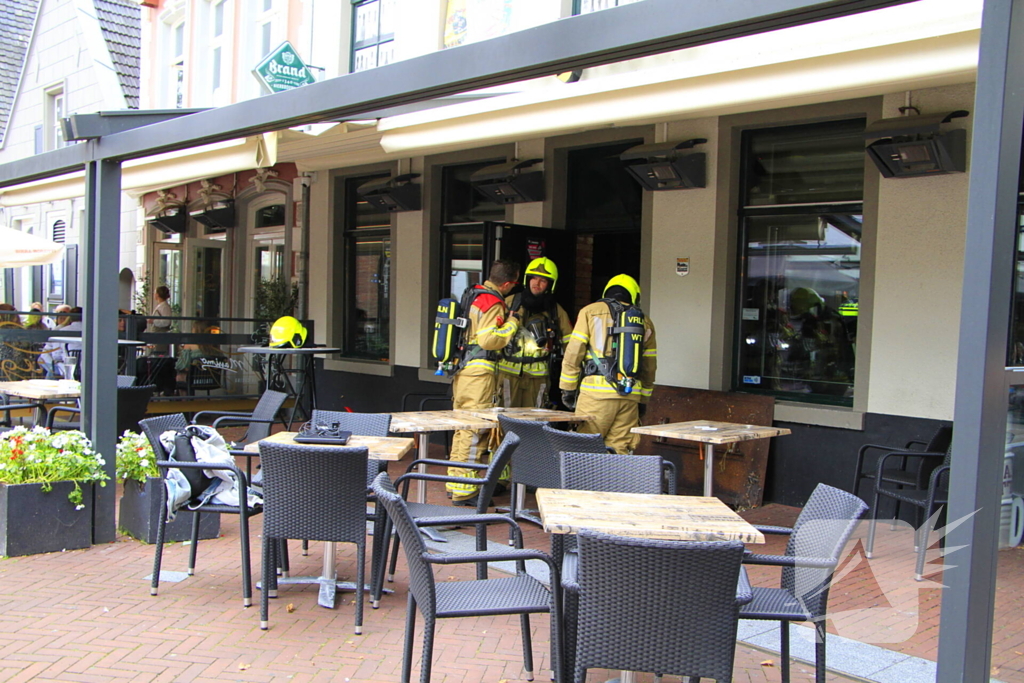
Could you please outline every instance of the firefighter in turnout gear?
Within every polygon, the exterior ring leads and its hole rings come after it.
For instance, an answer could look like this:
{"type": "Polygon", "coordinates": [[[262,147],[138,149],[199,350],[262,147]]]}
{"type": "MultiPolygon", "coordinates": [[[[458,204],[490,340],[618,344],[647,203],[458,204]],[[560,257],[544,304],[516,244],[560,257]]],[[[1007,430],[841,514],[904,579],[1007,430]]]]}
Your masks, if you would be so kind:
{"type": "Polygon", "coordinates": [[[578,431],[582,433],[600,433],[607,446],[622,454],[630,453],[636,445],[637,436],[629,431],[638,424],[650,399],[655,380],[657,360],[655,329],[650,319],[639,309],[640,287],[632,277],[622,274],[609,279],[602,299],[582,309],[565,350],[560,379],[564,403],[578,413],[591,415],[594,420],[580,424],[578,431]]]}
{"type": "MultiPolygon", "coordinates": [[[[504,300],[519,280],[519,265],[511,261],[497,260],[491,267],[488,279],[483,285],[474,285],[471,292],[466,294],[473,297],[464,314],[468,321],[465,331],[465,346],[461,362],[452,382],[454,410],[487,409],[496,406],[498,352],[510,342],[520,327],[518,317],[509,313],[504,300]]],[[[450,460],[454,462],[484,463],[490,431],[459,430],[454,433],[450,460]]],[[[453,503],[457,505],[474,505],[479,486],[456,483],[446,483],[447,490],[452,493],[453,503]]],[[[447,473],[451,476],[473,479],[477,477],[478,471],[464,468],[450,467],[447,473]]]]}
{"type": "Polygon", "coordinates": [[[506,407],[542,407],[547,401],[547,390],[551,388],[551,358],[559,358],[561,350],[568,341],[572,331],[572,324],[566,312],[552,297],[558,278],[558,268],[550,259],[541,257],[530,262],[525,272],[523,291],[506,299],[509,310],[521,315],[521,325],[513,340],[503,350],[498,362],[498,390],[506,407]]]}

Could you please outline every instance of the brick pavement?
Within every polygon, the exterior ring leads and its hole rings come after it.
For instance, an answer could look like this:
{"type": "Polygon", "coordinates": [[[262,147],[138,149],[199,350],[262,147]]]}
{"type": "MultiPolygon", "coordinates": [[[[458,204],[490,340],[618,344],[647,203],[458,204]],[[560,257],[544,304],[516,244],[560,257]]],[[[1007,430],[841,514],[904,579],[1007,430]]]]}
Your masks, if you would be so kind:
{"type": "MultiPolygon", "coordinates": [[[[258,607],[242,609],[238,565],[237,523],[229,516],[222,521],[222,537],[200,542],[197,575],[178,583],[162,582],[159,597],[149,597],[146,577],[151,571],[152,547],[121,536],[116,543],[78,551],[0,560],[0,682],[197,681],[309,682],[330,681],[399,681],[407,578],[402,560],[393,586],[397,594],[383,597],[380,610],[366,609],[364,636],[353,636],[351,594],[344,594],[337,610],[318,608],[313,587],[281,587],[280,597],[271,603],[270,630],[260,632],[258,607]]],[[[440,683],[524,680],[517,620],[514,616],[440,621],[436,636],[433,681],[440,683]]],[[[936,588],[920,591],[920,624],[907,641],[886,646],[933,659],[938,600],[936,588]]],[[[741,643],[736,652],[735,680],[743,683],[780,681],[777,658],[741,643]]],[[[849,609],[875,605],[881,600],[865,572],[855,568],[833,589],[832,606],[849,609]]],[[[1014,628],[999,629],[996,638],[1002,645],[995,662],[1002,681],[1023,681],[1019,617],[1014,628]]],[[[544,681],[548,675],[549,630],[545,616],[532,619],[537,678],[544,681]]],[[[292,544],[292,575],[320,573],[320,544],[313,544],[309,557],[301,557],[297,543],[292,544]]],[[[1022,591],[1003,584],[996,620],[1020,614],[1022,591]]],[[[756,521],[779,523],[793,518],[796,509],[768,506],[747,514],[756,521]]],[[[1020,577],[1024,550],[1000,552],[1000,576],[1020,577]]],[[[164,570],[185,570],[188,544],[172,544],[165,551],[164,570]]],[[[354,547],[339,547],[338,570],[351,579],[354,547]]],[[[527,546],[548,548],[544,533],[525,524],[527,546]]],[[[254,576],[259,577],[259,518],[252,526],[254,576]]],[[[441,568],[442,577],[472,578],[472,567],[441,568]]],[[[812,666],[793,662],[794,681],[812,680],[812,666]]],[[[871,635],[872,623],[844,625],[844,636],[853,632],[871,635]]],[[[604,681],[611,672],[593,671],[587,681],[604,681]]],[[[755,581],[777,579],[753,572],[755,581]]],[[[829,680],[848,680],[830,672],[829,680]]]]}

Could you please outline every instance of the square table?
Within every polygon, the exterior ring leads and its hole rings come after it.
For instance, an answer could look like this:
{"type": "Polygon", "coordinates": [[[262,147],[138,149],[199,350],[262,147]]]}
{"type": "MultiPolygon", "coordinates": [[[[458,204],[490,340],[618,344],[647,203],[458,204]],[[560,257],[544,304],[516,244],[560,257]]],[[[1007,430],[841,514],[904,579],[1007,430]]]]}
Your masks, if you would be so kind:
{"type": "Polygon", "coordinates": [[[713,472],[714,446],[725,444],[791,434],[790,429],[702,420],[693,421],[634,427],[631,431],[634,433],[659,437],[695,441],[702,444],[702,457],[704,462],[703,496],[708,497],[713,496],[713,472]]]}
{"type": "MultiPolygon", "coordinates": [[[[335,549],[337,545],[333,542],[324,542],[322,573],[320,577],[282,577],[277,580],[279,585],[297,584],[310,585],[319,585],[318,605],[334,609],[337,590],[356,590],[356,585],[351,582],[342,582],[337,580],[335,549]]],[[[412,449],[414,443],[412,438],[352,435],[344,447],[367,447],[370,459],[394,461],[399,460],[412,449]]],[[[278,432],[265,439],[245,446],[244,450],[248,452],[259,452],[259,444],[263,442],[290,445],[298,445],[328,448],[336,448],[340,446],[322,444],[296,444],[293,438],[298,432],[278,432]]]]}
{"type": "MultiPolygon", "coordinates": [[[[59,380],[31,379],[18,381],[0,382],[0,393],[12,396],[45,402],[54,402],[79,399],[81,395],[81,383],[74,380],[59,380]]],[[[45,419],[45,409],[37,408],[36,424],[41,425],[45,419]]]]}

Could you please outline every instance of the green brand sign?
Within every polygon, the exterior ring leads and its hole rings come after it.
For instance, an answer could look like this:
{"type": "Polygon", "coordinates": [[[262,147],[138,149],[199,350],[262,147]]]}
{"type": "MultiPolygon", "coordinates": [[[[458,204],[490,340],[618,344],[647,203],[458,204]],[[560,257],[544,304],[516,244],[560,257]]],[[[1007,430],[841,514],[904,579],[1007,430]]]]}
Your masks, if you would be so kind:
{"type": "Polygon", "coordinates": [[[272,93],[280,92],[315,82],[315,79],[289,42],[285,41],[260,62],[253,71],[258,80],[272,93]]]}

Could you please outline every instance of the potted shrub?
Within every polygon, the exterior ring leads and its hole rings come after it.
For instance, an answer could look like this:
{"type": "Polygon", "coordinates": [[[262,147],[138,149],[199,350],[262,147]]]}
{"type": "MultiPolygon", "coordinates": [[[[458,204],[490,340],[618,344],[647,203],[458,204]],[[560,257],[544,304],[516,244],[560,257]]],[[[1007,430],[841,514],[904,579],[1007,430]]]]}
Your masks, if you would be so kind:
{"type": "Polygon", "coordinates": [[[93,482],[105,486],[108,477],[103,470],[104,461],[83,432],[76,430],[51,432],[43,427],[17,427],[0,435],[0,556],[17,556],[89,547],[92,539],[92,518],[93,482]]]}
{"type": "MultiPolygon", "coordinates": [[[[126,430],[119,440],[116,455],[116,476],[123,484],[123,494],[119,507],[119,527],[127,534],[146,543],[155,543],[161,514],[160,497],[160,488],[163,484],[152,447],[145,435],[126,430]]],[[[167,526],[165,532],[165,542],[190,541],[193,513],[182,508],[167,526]]],[[[200,538],[205,539],[218,537],[220,515],[209,514],[201,516],[200,527],[200,538]]]]}

